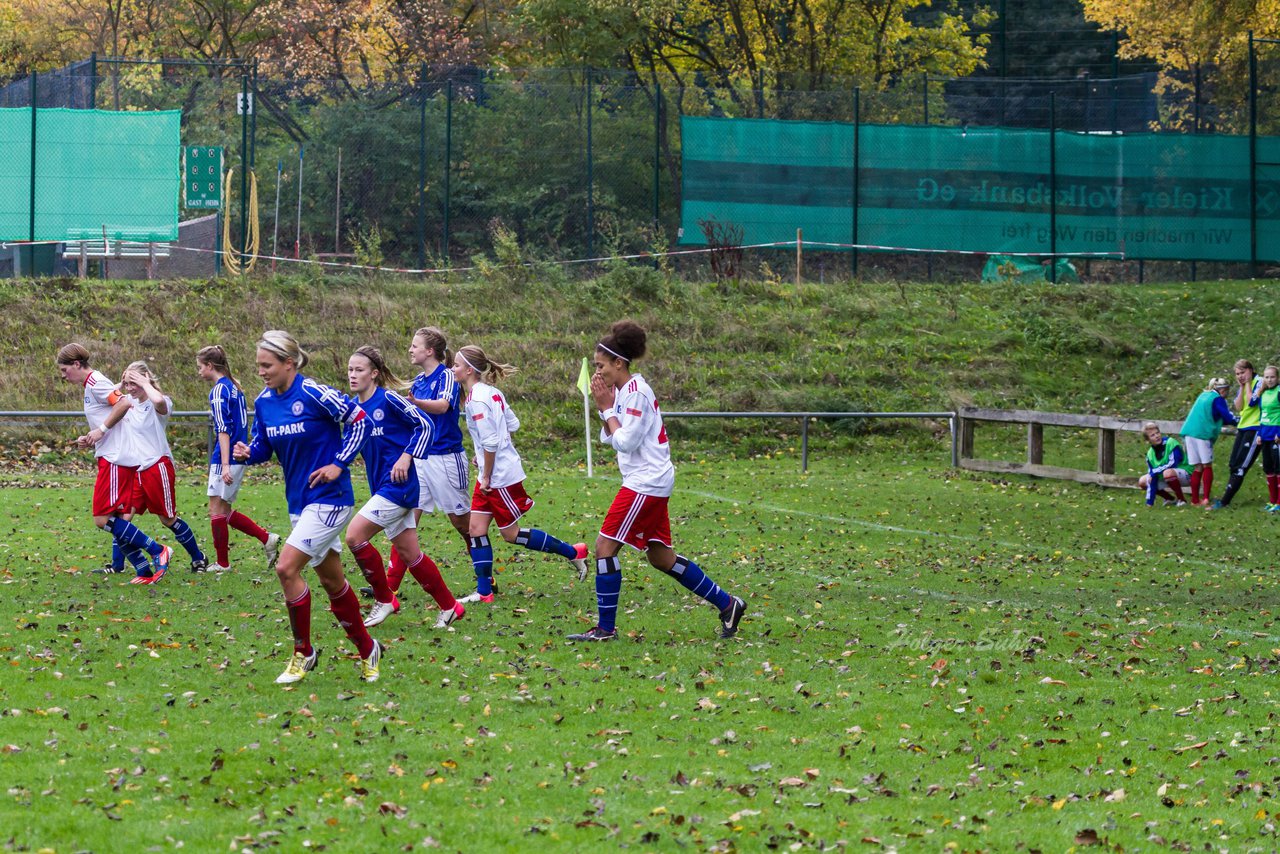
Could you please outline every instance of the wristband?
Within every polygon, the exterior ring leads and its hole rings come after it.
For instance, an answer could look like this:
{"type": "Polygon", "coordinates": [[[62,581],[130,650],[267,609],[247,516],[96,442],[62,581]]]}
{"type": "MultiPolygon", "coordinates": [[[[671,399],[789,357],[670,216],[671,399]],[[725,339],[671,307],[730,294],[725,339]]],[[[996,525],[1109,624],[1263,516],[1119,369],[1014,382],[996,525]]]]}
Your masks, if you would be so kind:
{"type": "Polygon", "coordinates": [[[109,428],[107,424],[104,422],[98,426],[98,430],[104,435],[108,432],[109,428]]]}
{"type": "Polygon", "coordinates": [[[598,413],[600,418],[603,422],[607,423],[612,414],[612,411],[606,411],[602,410],[598,413]]]}

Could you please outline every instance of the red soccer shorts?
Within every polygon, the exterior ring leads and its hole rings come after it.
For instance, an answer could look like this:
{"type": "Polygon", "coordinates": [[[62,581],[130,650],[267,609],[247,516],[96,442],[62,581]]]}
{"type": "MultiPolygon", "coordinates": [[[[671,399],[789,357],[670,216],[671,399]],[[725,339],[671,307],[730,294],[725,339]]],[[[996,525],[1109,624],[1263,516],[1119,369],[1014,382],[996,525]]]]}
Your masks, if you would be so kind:
{"type": "Polygon", "coordinates": [[[526,494],[522,481],[509,486],[491,489],[489,493],[483,493],[477,484],[473,491],[471,506],[471,512],[491,514],[499,529],[504,529],[517,521],[534,506],[534,501],[526,494]]]}
{"type": "Polygon", "coordinates": [[[608,510],[600,532],[604,537],[624,543],[640,551],[644,551],[654,542],[671,548],[671,535],[668,508],[668,498],[647,495],[622,487],[608,510]]]}
{"type": "Polygon", "coordinates": [[[135,513],[149,512],[166,519],[176,517],[175,471],[172,459],[165,457],[148,468],[139,472],[134,485],[132,500],[132,508],[135,513]]]}
{"type": "Polygon", "coordinates": [[[104,516],[128,512],[136,477],[136,469],[117,465],[99,457],[97,461],[98,469],[92,499],[92,516],[104,516]]]}

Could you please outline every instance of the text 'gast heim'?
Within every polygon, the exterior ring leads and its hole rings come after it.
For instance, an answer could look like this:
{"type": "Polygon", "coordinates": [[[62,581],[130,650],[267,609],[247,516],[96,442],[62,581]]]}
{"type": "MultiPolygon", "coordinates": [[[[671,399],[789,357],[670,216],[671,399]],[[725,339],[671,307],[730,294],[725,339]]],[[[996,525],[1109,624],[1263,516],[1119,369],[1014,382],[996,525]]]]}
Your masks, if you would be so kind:
{"type": "Polygon", "coordinates": [[[996,183],[985,179],[975,185],[957,187],[928,178],[920,178],[917,185],[917,201],[949,203],[959,200],[964,206],[1003,205],[1048,205],[1052,201],[1059,208],[1117,210],[1123,207],[1141,209],[1199,211],[1229,211],[1233,209],[1233,188],[1229,186],[1206,186],[1192,189],[1176,185],[1166,190],[1136,190],[1114,185],[1078,183],[1069,183],[1055,188],[1041,180],[1026,185],[996,183]]]}

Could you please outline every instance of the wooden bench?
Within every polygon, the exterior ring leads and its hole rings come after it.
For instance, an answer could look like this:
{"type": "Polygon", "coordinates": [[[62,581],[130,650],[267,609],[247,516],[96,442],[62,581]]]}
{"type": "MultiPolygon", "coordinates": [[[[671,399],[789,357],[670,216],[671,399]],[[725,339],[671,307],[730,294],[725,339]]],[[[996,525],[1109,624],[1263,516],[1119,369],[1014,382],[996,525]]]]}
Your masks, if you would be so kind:
{"type": "MultiPolygon", "coordinates": [[[[69,233],[62,254],[64,259],[78,259],[78,275],[82,278],[87,276],[88,261],[92,259],[105,261],[126,259],[145,260],[146,279],[154,279],[158,259],[169,257],[171,244],[167,242],[161,242],[142,239],[129,239],[129,229],[118,229],[113,232],[95,234],[83,231],[69,233]]],[[[136,237],[148,237],[150,232],[138,231],[136,237]]]]}
{"type": "MultiPolygon", "coordinates": [[[[1179,435],[1184,422],[1158,419],[1131,419],[1106,416],[1043,412],[1028,410],[1001,410],[961,406],[957,412],[958,466],[963,469],[999,473],[1015,473],[1116,487],[1137,488],[1138,477],[1115,474],[1116,437],[1118,432],[1140,433],[1145,422],[1154,421],[1165,435],[1179,435]],[[1043,461],[1044,442],[1042,429],[1047,426],[1097,430],[1097,468],[1093,471],[1046,465],[1043,461]],[[994,422],[1026,425],[1026,462],[1008,462],[974,457],[974,427],[979,422],[994,422]]],[[[1225,428],[1224,434],[1234,434],[1233,428],[1225,428]]]]}

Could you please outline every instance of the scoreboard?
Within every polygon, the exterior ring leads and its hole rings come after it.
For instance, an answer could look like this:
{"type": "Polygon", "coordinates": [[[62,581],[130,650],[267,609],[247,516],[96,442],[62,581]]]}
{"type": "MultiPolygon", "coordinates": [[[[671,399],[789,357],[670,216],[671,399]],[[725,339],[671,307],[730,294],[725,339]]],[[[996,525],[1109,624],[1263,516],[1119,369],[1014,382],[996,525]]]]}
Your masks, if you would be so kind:
{"type": "Polygon", "coordinates": [[[222,205],[222,183],[223,151],[222,147],[197,146],[185,146],[183,150],[184,199],[185,207],[189,209],[220,209],[222,205]]]}

